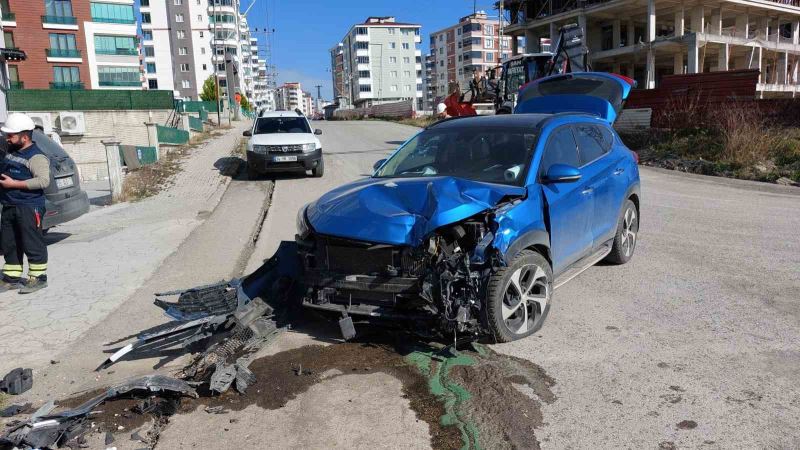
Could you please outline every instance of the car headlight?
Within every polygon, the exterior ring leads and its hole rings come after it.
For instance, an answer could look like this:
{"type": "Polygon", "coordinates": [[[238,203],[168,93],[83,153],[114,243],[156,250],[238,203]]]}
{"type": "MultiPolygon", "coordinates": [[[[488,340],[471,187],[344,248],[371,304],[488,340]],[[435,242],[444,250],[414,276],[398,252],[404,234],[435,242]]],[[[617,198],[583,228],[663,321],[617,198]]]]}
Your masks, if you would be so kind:
{"type": "Polygon", "coordinates": [[[314,143],[310,143],[306,144],[303,144],[302,147],[302,151],[305,152],[314,152],[312,151],[316,150],[316,144],[314,143]]]}
{"type": "Polygon", "coordinates": [[[267,146],[263,145],[254,145],[253,148],[253,152],[262,154],[266,154],[267,152],[267,146]]]}
{"type": "Polygon", "coordinates": [[[305,204],[298,212],[296,218],[296,223],[297,233],[300,238],[304,238],[307,237],[311,230],[306,217],[306,212],[308,208],[309,204],[305,204]]]}

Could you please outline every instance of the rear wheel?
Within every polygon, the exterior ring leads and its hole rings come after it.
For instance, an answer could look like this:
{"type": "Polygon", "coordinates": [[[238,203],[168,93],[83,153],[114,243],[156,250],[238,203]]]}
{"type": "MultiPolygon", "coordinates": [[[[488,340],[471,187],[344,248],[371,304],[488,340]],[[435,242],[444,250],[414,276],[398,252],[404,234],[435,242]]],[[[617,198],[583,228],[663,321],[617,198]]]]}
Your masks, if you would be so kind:
{"type": "Polygon", "coordinates": [[[629,198],[626,202],[619,220],[616,234],[612,245],[612,249],[605,261],[615,264],[622,264],[626,263],[632,258],[635,248],[638,235],[639,223],[639,219],[638,212],[634,203],[629,198]]]}
{"type": "Polygon", "coordinates": [[[509,342],[529,336],[540,329],[549,310],[553,287],[553,276],[551,266],[541,254],[531,250],[523,250],[513,259],[509,265],[498,270],[490,279],[487,292],[488,314],[488,323],[497,342],[509,342]]]}
{"type": "Polygon", "coordinates": [[[324,159],[322,158],[321,157],[317,165],[313,170],[312,168],[312,175],[315,177],[322,177],[324,173],[324,159]]]}

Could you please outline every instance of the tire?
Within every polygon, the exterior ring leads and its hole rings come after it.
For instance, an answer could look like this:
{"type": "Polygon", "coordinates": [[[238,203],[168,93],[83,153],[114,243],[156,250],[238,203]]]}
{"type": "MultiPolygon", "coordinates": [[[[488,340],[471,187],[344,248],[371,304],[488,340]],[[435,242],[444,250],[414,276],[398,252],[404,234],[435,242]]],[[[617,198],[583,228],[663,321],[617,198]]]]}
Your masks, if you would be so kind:
{"type": "Polygon", "coordinates": [[[605,259],[608,262],[614,264],[625,264],[631,259],[634,253],[638,235],[639,223],[639,213],[634,203],[629,199],[627,199],[621,214],[618,220],[618,224],[611,251],[605,259]]]}
{"type": "Polygon", "coordinates": [[[324,172],[324,159],[320,158],[318,165],[313,169],[312,170],[312,176],[318,178],[323,176],[324,172]]]}
{"type": "Polygon", "coordinates": [[[523,250],[513,259],[509,265],[500,269],[490,278],[487,291],[487,313],[490,330],[497,342],[509,342],[529,336],[540,329],[549,311],[553,289],[553,275],[551,266],[541,254],[531,250],[523,250]],[[529,295],[520,298],[524,290],[529,295]]]}

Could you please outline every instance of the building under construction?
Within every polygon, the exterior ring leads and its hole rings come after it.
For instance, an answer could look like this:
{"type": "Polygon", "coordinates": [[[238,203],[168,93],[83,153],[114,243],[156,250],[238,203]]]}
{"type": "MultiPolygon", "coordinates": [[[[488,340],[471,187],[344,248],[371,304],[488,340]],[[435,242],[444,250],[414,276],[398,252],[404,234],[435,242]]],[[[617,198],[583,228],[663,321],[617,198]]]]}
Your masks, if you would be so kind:
{"type": "Polygon", "coordinates": [[[583,30],[593,70],[621,73],[635,79],[640,87],[654,88],[664,75],[744,69],[760,69],[760,77],[757,90],[760,97],[800,97],[800,0],[529,0],[504,0],[505,34],[524,38],[526,48],[522,49],[516,38],[512,40],[512,54],[538,52],[541,38],[555,39],[561,26],[576,22],[583,30]]]}

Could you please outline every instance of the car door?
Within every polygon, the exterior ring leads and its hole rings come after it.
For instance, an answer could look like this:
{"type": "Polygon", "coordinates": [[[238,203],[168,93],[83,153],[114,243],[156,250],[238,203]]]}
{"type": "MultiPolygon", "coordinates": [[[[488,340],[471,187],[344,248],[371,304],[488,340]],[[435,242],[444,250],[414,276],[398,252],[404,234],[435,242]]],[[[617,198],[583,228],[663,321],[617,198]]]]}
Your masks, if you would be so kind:
{"type": "Polygon", "coordinates": [[[576,182],[547,183],[544,176],[552,164],[564,164],[576,167],[580,165],[577,147],[571,126],[565,125],[552,131],[546,143],[539,167],[539,177],[542,182],[542,190],[547,203],[547,217],[549,221],[552,259],[554,273],[559,274],[577,260],[589,253],[592,247],[591,221],[593,213],[593,204],[592,193],[583,177],[576,182]]]}
{"type": "Polygon", "coordinates": [[[611,179],[617,162],[611,153],[611,143],[608,138],[610,131],[600,124],[586,123],[578,123],[573,126],[578,147],[582,177],[587,183],[588,188],[592,190],[593,204],[593,213],[591,223],[593,249],[597,249],[607,241],[612,238],[616,223],[617,209],[614,205],[614,199],[613,184],[611,179]]]}

